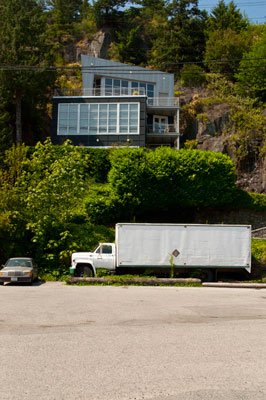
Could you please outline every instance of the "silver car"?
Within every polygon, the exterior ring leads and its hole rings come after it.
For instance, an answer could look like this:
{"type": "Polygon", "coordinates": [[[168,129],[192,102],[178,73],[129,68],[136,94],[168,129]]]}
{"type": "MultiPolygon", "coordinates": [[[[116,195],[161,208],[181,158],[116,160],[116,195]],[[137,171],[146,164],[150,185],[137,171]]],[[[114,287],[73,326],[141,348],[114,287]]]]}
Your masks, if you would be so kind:
{"type": "Polygon", "coordinates": [[[0,285],[2,285],[6,282],[28,282],[30,285],[36,279],[38,278],[38,269],[32,258],[20,257],[18,258],[10,258],[3,267],[0,271],[0,285]]]}

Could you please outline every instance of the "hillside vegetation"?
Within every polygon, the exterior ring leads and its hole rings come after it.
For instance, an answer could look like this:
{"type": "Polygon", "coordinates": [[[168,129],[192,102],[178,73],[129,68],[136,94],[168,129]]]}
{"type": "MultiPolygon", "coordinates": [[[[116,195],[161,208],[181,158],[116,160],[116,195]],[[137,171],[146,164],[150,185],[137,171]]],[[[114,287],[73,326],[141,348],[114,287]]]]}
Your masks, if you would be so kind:
{"type": "Polygon", "coordinates": [[[53,271],[57,274],[65,273],[69,266],[71,252],[92,250],[99,241],[114,241],[114,226],[116,222],[194,222],[195,209],[219,208],[223,210],[242,209],[258,210],[266,213],[266,196],[259,194],[250,194],[237,188],[235,184],[235,166],[229,157],[220,153],[196,150],[182,150],[178,151],[167,148],[160,148],[156,150],[123,148],[103,151],[82,148],[73,146],[68,142],[61,146],[53,146],[49,140],[43,144],[39,143],[33,148],[28,148],[24,144],[15,146],[6,152],[0,175],[0,262],[5,261],[8,257],[20,254],[34,256],[44,272],[53,271]]]}
{"type": "Polygon", "coordinates": [[[266,25],[252,25],[232,1],[227,4],[222,0],[209,13],[199,8],[197,0],[137,0],[128,2],[123,0],[49,0],[41,2],[34,0],[0,0],[0,258],[2,262],[14,255],[34,255],[43,270],[55,270],[58,275],[68,270],[70,252],[92,249],[99,240],[113,241],[114,235],[114,224],[121,221],[180,222],[195,222],[198,210],[249,210],[265,212],[266,177],[265,173],[266,133],[265,101],[266,97],[266,25]],[[80,53],[89,54],[101,35],[108,43],[105,49],[99,48],[97,54],[113,60],[174,73],[176,81],[175,94],[181,98],[181,151],[161,148],[153,152],[146,149],[129,149],[93,150],[74,147],[68,142],[61,146],[53,146],[49,140],[51,124],[51,99],[56,88],[81,87],[80,53]]]}

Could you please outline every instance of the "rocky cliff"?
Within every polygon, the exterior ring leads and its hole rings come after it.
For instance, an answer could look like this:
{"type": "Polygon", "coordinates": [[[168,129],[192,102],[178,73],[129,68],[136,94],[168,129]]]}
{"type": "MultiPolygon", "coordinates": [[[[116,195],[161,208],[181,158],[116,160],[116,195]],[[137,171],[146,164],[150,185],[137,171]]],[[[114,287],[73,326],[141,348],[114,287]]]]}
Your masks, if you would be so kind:
{"type": "Polygon", "coordinates": [[[75,63],[80,62],[81,54],[89,55],[94,57],[103,58],[108,58],[108,51],[110,47],[112,41],[114,40],[112,30],[107,27],[100,30],[90,39],[85,39],[78,41],[74,36],[70,35],[65,35],[64,38],[63,45],[59,51],[63,59],[68,63],[75,63]]]}
{"type": "MultiPolygon", "coordinates": [[[[228,103],[215,100],[215,97],[212,98],[213,93],[205,89],[193,88],[183,88],[180,96],[181,110],[181,119],[180,126],[182,141],[183,145],[188,141],[194,142],[194,146],[199,149],[220,152],[228,155],[236,162],[237,168],[237,185],[242,189],[252,192],[256,192],[266,194],[266,161],[265,156],[256,157],[252,154],[239,162],[236,153],[236,147],[231,136],[237,136],[238,132],[231,130],[231,123],[230,119],[231,107],[228,103]]],[[[262,144],[258,142],[253,145],[258,147],[262,144]]]]}

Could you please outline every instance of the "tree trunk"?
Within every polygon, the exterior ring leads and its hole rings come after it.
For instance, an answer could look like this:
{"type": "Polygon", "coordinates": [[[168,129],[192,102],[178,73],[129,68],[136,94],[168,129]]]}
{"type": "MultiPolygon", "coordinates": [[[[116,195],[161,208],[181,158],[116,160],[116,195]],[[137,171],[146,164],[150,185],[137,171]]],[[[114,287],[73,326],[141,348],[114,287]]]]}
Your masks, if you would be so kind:
{"type": "Polygon", "coordinates": [[[16,89],[16,144],[22,143],[22,129],[21,112],[21,94],[18,89],[17,91],[16,89]]]}

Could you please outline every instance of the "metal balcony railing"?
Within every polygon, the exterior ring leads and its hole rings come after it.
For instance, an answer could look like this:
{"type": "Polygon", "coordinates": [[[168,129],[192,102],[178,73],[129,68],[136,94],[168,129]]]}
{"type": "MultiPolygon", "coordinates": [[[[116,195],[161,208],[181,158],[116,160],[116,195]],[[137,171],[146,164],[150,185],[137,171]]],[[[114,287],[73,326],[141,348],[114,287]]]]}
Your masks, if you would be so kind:
{"type": "MultiPolygon", "coordinates": [[[[134,89],[130,88],[109,88],[107,87],[105,88],[57,88],[54,94],[55,96],[78,97],[85,97],[104,96],[108,97],[110,96],[114,97],[127,96],[146,96],[146,92],[145,88],[134,89]]],[[[147,103],[148,107],[153,107],[164,108],[170,107],[179,108],[179,98],[175,97],[147,97],[147,103]]]]}
{"type": "Polygon", "coordinates": [[[72,97],[85,96],[83,97],[89,96],[87,97],[94,96],[126,96],[146,96],[146,92],[144,88],[134,89],[125,88],[121,87],[118,88],[114,87],[106,87],[104,88],[73,88],[75,89],[69,88],[57,88],[55,91],[55,96],[68,96],[72,97]]]}
{"type": "Polygon", "coordinates": [[[177,135],[179,134],[177,130],[177,128],[175,124],[155,124],[153,125],[147,125],[147,135],[158,135],[162,136],[171,135],[177,135]]]}
{"type": "Polygon", "coordinates": [[[150,97],[147,99],[147,103],[148,107],[158,107],[162,108],[167,107],[173,107],[178,108],[179,106],[179,98],[175,97],[150,97]]]}

